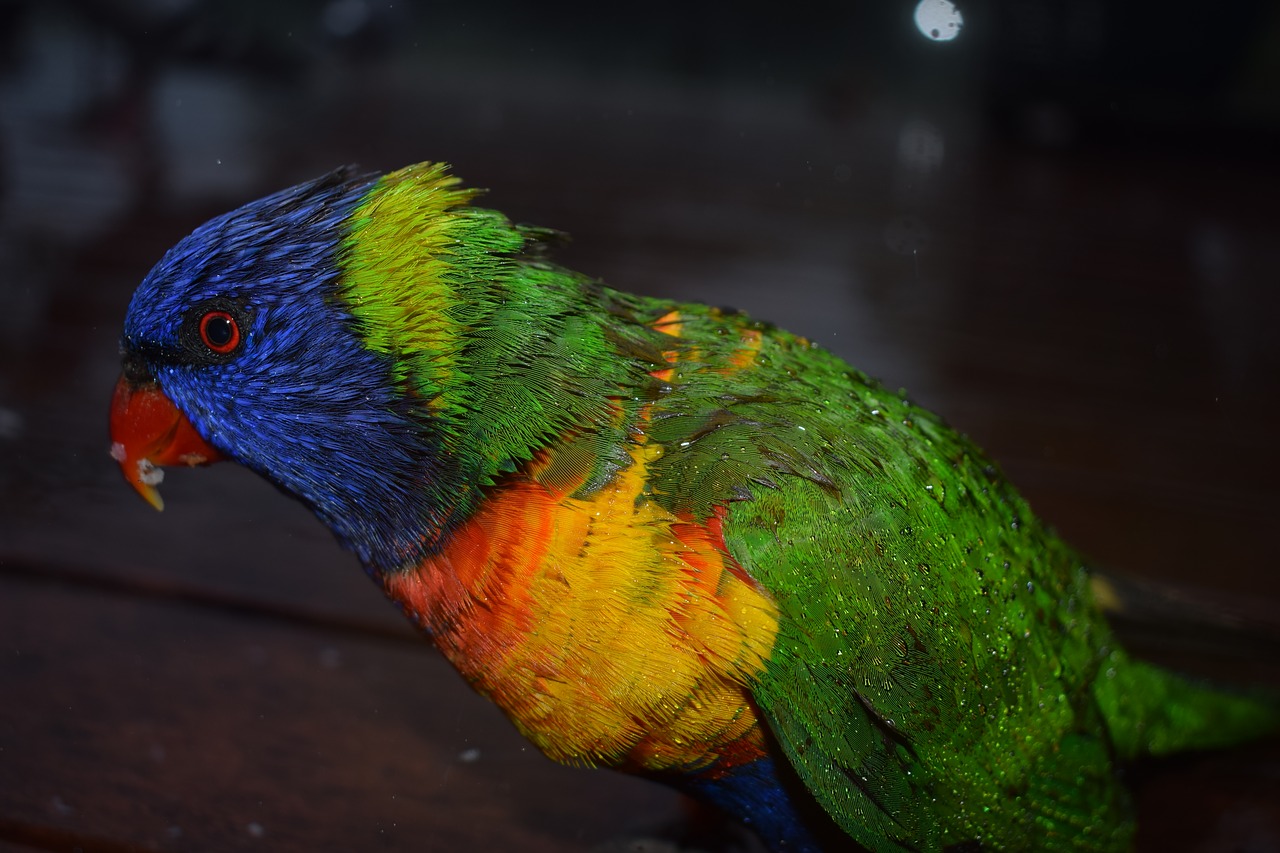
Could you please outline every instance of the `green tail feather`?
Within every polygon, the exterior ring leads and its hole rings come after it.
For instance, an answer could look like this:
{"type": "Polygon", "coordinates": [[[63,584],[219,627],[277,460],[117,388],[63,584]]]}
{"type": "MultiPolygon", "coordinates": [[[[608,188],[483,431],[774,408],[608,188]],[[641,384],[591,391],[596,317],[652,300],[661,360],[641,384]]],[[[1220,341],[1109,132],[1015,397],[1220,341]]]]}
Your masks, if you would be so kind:
{"type": "Polygon", "coordinates": [[[1240,691],[1235,692],[1203,683],[1128,657],[1124,652],[1112,652],[1094,684],[1094,695],[1101,709],[1118,755],[1126,760],[1145,755],[1163,755],[1182,750],[1225,747],[1280,730],[1280,697],[1240,691]]]}

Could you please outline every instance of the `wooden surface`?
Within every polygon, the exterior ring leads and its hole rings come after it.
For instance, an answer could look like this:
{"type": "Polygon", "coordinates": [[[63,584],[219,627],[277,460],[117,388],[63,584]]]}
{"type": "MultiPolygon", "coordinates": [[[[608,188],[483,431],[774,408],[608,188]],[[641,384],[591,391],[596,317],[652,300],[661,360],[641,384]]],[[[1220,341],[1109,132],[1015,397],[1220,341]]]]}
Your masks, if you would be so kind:
{"type": "MultiPolygon", "coordinates": [[[[117,370],[116,341],[129,293],[161,252],[206,216],[345,161],[386,169],[424,158],[447,159],[516,218],[572,232],[561,259],[622,288],[736,306],[809,336],[942,413],[993,453],[1041,514],[1098,563],[1232,599],[1263,615],[1280,610],[1280,572],[1274,543],[1280,372],[1276,165],[1265,157],[1144,145],[1048,150],[992,133],[972,104],[785,89],[616,81],[561,69],[412,73],[392,61],[351,63],[283,96],[252,72],[148,66],[97,113],[27,117],[35,142],[10,159],[1,243],[8,300],[0,335],[0,850],[164,851],[275,850],[588,850],[680,823],[684,807],[675,795],[635,779],[558,767],[536,754],[421,641],[308,513],[245,471],[228,465],[167,475],[164,514],[155,514],[125,487],[107,454],[106,407],[117,370]],[[198,101],[206,73],[230,86],[252,121],[209,106],[173,117],[157,105],[198,101]],[[909,155],[932,139],[946,143],[936,162],[909,155]]],[[[1140,850],[1280,851],[1280,745],[1274,740],[1227,752],[1144,765],[1131,771],[1140,807],[1140,850]]],[[[1174,663],[1280,688],[1276,662],[1262,651],[1224,661],[1156,647],[1174,663]]]]}
{"type": "Polygon", "coordinates": [[[483,704],[469,696],[439,657],[403,636],[340,630],[269,615],[246,615],[224,607],[88,590],[78,584],[34,583],[6,583],[0,616],[19,647],[6,649],[4,757],[0,767],[2,830],[10,838],[47,848],[212,850],[254,849],[335,850],[583,849],[625,827],[634,815],[662,814],[670,799],[638,783],[595,778],[546,766],[483,704]],[[609,808],[583,809],[584,798],[607,804],[600,787],[615,789],[609,808]],[[542,790],[556,786],[557,797],[520,797],[521,789],[542,790]]]}

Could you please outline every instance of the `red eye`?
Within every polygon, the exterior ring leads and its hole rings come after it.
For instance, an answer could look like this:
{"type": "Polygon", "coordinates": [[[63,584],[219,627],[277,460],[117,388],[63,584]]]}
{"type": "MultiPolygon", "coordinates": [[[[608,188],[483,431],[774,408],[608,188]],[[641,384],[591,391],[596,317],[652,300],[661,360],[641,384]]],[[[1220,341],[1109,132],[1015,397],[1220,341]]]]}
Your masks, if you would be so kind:
{"type": "Polygon", "coordinates": [[[240,344],[241,336],[237,321],[231,314],[225,311],[215,310],[207,313],[201,317],[198,328],[202,342],[215,353],[222,355],[230,353],[240,344]]]}

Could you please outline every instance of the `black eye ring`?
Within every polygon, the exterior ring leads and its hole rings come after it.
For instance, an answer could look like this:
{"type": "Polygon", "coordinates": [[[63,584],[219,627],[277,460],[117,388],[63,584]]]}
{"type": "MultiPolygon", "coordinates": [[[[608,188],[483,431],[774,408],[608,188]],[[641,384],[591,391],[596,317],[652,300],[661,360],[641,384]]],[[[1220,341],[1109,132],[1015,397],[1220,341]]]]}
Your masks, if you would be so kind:
{"type": "Polygon", "coordinates": [[[196,364],[215,364],[224,363],[236,357],[245,345],[249,329],[249,314],[242,300],[217,297],[194,306],[185,317],[180,334],[187,360],[196,364]]]}

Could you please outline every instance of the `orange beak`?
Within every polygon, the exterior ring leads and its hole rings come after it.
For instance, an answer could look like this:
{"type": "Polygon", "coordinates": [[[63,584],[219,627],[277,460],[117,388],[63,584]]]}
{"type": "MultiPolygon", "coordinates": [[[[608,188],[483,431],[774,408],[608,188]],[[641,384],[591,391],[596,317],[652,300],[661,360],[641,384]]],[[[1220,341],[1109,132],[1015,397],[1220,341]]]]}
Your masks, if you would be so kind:
{"type": "Polygon", "coordinates": [[[186,416],[178,410],[154,381],[136,385],[122,375],[115,388],[111,406],[111,455],[120,465],[125,478],[143,498],[157,510],[163,510],[163,502],[156,487],[164,477],[160,466],[182,465],[193,466],[212,463],[224,458],[198,434],[186,416]]]}

